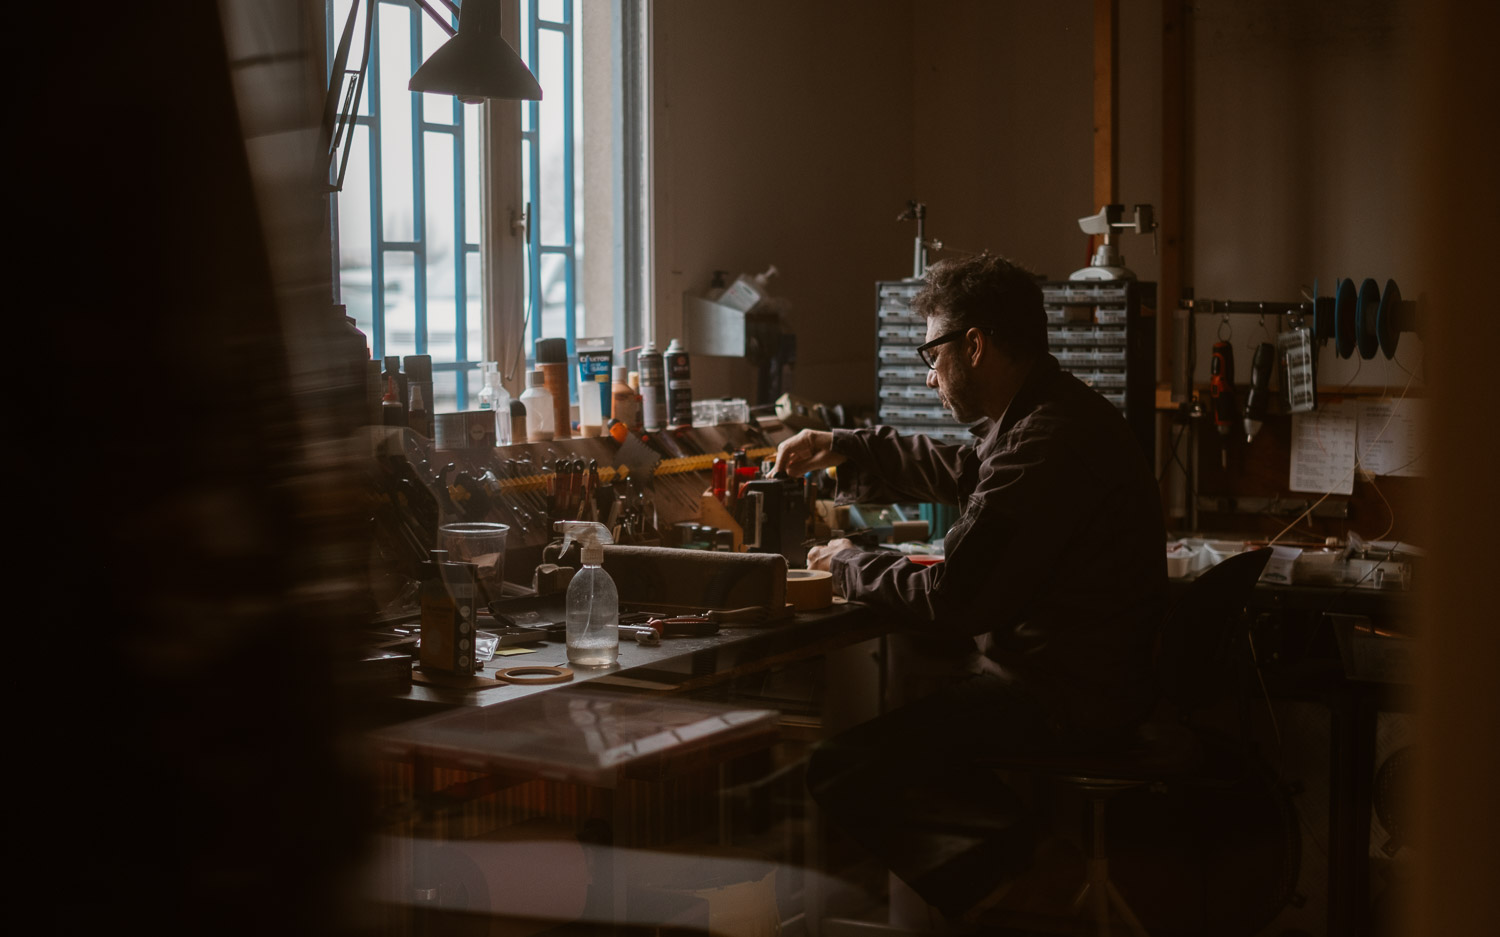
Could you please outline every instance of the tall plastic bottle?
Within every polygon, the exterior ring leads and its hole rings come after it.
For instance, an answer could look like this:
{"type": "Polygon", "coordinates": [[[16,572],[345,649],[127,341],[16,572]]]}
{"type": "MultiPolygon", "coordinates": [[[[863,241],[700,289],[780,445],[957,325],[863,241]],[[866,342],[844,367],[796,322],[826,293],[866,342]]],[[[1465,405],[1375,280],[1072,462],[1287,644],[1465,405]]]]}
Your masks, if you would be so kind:
{"type": "Polygon", "coordinates": [[[544,374],[538,370],[527,372],[528,387],[519,399],[525,405],[527,441],[532,442],[551,441],[554,437],[554,402],[544,385],[544,374]]]}
{"type": "Polygon", "coordinates": [[[566,642],[568,661],[575,666],[600,667],[612,665],[618,658],[618,626],[619,608],[617,587],[603,568],[603,545],[612,542],[607,528],[601,523],[578,521],[561,521],[555,527],[564,534],[562,549],[565,553],[573,541],[580,542],[582,567],[569,584],[566,600],[566,642]]]}
{"type": "Polygon", "coordinates": [[[496,445],[507,445],[511,443],[511,399],[501,380],[498,362],[482,362],[481,366],[483,374],[482,386],[477,396],[479,409],[494,410],[496,421],[496,445]]]}
{"type": "Polygon", "coordinates": [[[640,400],[636,390],[629,384],[627,367],[623,366],[613,367],[612,408],[611,416],[633,430],[640,424],[640,400]]]}

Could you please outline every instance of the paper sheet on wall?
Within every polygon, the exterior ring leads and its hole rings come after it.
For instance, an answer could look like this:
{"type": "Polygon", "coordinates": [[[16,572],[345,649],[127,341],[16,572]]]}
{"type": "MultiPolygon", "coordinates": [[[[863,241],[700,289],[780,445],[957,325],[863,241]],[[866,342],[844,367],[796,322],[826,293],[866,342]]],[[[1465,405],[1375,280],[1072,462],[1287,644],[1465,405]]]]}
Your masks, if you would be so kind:
{"type": "Polygon", "coordinates": [[[1425,473],[1421,457],[1422,441],[1419,430],[1422,416],[1422,401],[1413,399],[1360,401],[1358,412],[1358,445],[1360,466],[1367,472],[1376,475],[1415,476],[1425,473]]]}
{"type": "Polygon", "coordinates": [[[1310,412],[1293,414],[1289,488],[1293,491],[1352,495],[1357,443],[1357,416],[1353,401],[1339,401],[1310,412]]]}

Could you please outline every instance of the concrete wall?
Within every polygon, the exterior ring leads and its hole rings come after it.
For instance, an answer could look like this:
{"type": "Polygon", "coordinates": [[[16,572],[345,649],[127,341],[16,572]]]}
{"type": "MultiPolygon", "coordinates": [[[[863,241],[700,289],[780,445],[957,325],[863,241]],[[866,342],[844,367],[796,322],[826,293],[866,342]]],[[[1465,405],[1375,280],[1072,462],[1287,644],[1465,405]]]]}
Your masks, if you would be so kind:
{"type": "MultiPolygon", "coordinates": [[[[750,3],[727,0],[659,0],[655,7],[656,310],[659,341],[680,333],[682,291],[705,289],[715,268],[753,273],[774,262],[783,273],[774,290],[793,304],[800,354],[794,389],[819,400],[873,402],[872,283],[909,274],[912,225],[893,220],[909,197],[928,203],[928,234],[959,250],[994,249],[1056,279],[1087,263],[1087,243],[1075,220],[1091,212],[1092,3],[979,2],[975,0],[750,3]]],[[[1316,277],[1325,296],[1337,277],[1397,279],[1409,299],[1425,289],[1415,271],[1413,145],[1422,105],[1412,87],[1414,0],[1278,0],[1250,5],[1224,0],[1202,0],[1191,7],[1186,281],[1201,298],[1295,301],[1316,277]]],[[[1155,0],[1120,0],[1119,201],[1161,203],[1161,4],[1155,0]]],[[[1401,386],[1420,362],[1420,343],[1405,339],[1399,365],[1322,357],[1324,383],[1401,386]]],[[[748,391],[751,373],[742,363],[718,359],[694,372],[700,395],[748,391]]],[[[1128,265],[1147,281],[1159,275],[1150,239],[1127,236],[1121,244],[1128,265]]],[[[1231,322],[1237,355],[1247,361],[1266,332],[1252,315],[1231,322]]],[[[1203,380],[1217,321],[1200,329],[1199,378],[1203,380]]]]}
{"type": "MultiPolygon", "coordinates": [[[[1295,301],[1317,281],[1320,294],[1329,295],[1337,278],[1397,280],[1408,299],[1433,286],[1418,279],[1417,209],[1422,190],[1413,163],[1422,107],[1414,81],[1420,6],[1408,0],[1272,0],[1256,4],[1204,0],[1194,4],[1189,73],[1191,77],[1188,280],[1200,297],[1295,301]]],[[[1326,385],[1404,385],[1421,360],[1420,342],[1406,335],[1394,365],[1380,356],[1369,361],[1337,359],[1329,344],[1320,357],[1320,382],[1326,385]]],[[[1232,317],[1236,358],[1246,361],[1263,334],[1255,317],[1232,317]]],[[[1217,325],[1199,330],[1198,371],[1202,381],[1217,325]]]]}
{"type": "Polygon", "coordinates": [[[1059,278],[1087,263],[1087,242],[1075,219],[1091,213],[1092,95],[1092,7],[1091,3],[941,2],[921,5],[911,39],[915,70],[915,190],[928,205],[928,233],[961,252],[991,249],[1052,278],[1059,278]]]}
{"type": "MultiPolygon", "coordinates": [[[[708,288],[714,268],[755,273],[774,263],[781,271],[773,290],[792,303],[800,355],[793,387],[800,394],[831,401],[873,399],[874,281],[910,273],[911,226],[894,220],[913,190],[912,5],[904,0],[846,0],[812,3],[795,0],[749,3],[732,0],[665,0],[654,5],[654,88],[655,283],[658,345],[681,332],[681,294],[708,288]]],[[[753,372],[741,361],[718,358],[694,362],[696,395],[749,394],[753,389],[753,372]]]]}

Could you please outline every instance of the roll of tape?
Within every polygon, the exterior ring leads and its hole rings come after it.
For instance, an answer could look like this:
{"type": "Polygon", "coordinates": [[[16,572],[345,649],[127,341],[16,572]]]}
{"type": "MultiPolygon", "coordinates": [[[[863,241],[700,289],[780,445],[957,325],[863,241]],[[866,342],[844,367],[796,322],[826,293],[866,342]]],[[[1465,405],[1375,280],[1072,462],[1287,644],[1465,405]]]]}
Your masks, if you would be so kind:
{"type": "Polygon", "coordinates": [[[494,671],[494,679],[518,685],[542,685],[564,683],[572,680],[574,675],[570,669],[557,666],[548,666],[531,665],[527,666],[518,666],[494,671]]]}
{"type": "Polygon", "coordinates": [[[819,570],[788,570],[787,575],[786,593],[787,599],[797,612],[823,610],[833,605],[833,580],[830,572],[819,570]]]}

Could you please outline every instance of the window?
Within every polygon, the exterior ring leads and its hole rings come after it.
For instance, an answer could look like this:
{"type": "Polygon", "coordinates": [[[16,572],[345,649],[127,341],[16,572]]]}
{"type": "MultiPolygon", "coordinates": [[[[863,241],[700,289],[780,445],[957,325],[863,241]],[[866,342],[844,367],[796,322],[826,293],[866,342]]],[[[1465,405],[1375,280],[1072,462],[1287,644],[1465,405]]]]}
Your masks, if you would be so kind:
{"type": "MultiPolygon", "coordinates": [[[[448,411],[475,406],[480,364],[493,346],[482,286],[482,178],[485,158],[485,111],[447,96],[408,92],[409,76],[448,37],[413,0],[362,1],[348,64],[357,69],[367,14],[373,9],[370,58],[349,150],[348,166],[335,211],[337,256],[342,301],[368,338],[375,358],[429,353],[433,359],[436,410],[448,411]]],[[[543,101],[520,103],[520,127],[501,129],[493,139],[513,141],[519,150],[521,198],[527,212],[521,340],[528,362],[536,337],[566,337],[571,354],[577,336],[619,334],[622,349],[640,327],[626,327],[623,309],[645,308],[638,288],[620,297],[621,269],[640,269],[639,260],[612,256],[607,246],[585,258],[583,206],[586,176],[593,179],[589,214],[606,233],[618,218],[636,217],[635,201],[620,195],[614,164],[626,153],[640,151],[639,133],[622,149],[617,134],[586,163],[583,142],[585,114],[605,134],[622,125],[619,102],[610,96],[632,45],[618,37],[638,32],[643,3],[586,4],[578,0],[512,0],[521,29],[516,48],[545,89],[543,101]],[[592,32],[590,44],[595,91],[584,95],[585,23],[592,32]],[[586,295],[594,296],[598,310],[586,326],[586,295]]],[[[330,0],[326,28],[330,61],[354,0],[330,0]]],[[[519,370],[502,361],[502,370],[512,375],[519,370]]],[[[627,168],[627,180],[641,177],[627,168]]]]}
{"type": "MultiPolygon", "coordinates": [[[[479,251],[479,173],[480,113],[453,97],[412,93],[406,87],[412,73],[447,36],[417,5],[404,1],[375,0],[359,15],[373,15],[370,57],[337,213],[337,239],[342,301],[368,338],[375,358],[429,353],[434,361],[434,406],[439,410],[463,409],[478,388],[472,379],[483,344],[479,251]]],[[[328,33],[332,47],[343,27],[352,0],[335,0],[330,9],[328,33]]]]}
{"type": "Polygon", "coordinates": [[[540,337],[566,337],[571,357],[586,306],[579,290],[579,272],[582,255],[581,174],[577,142],[581,139],[583,110],[577,103],[582,21],[578,15],[578,0],[522,0],[521,31],[526,45],[520,52],[544,89],[544,99],[522,104],[522,184],[530,210],[526,295],[530,314],[526,338],[529,359],[534,342],[540,337]]]}

